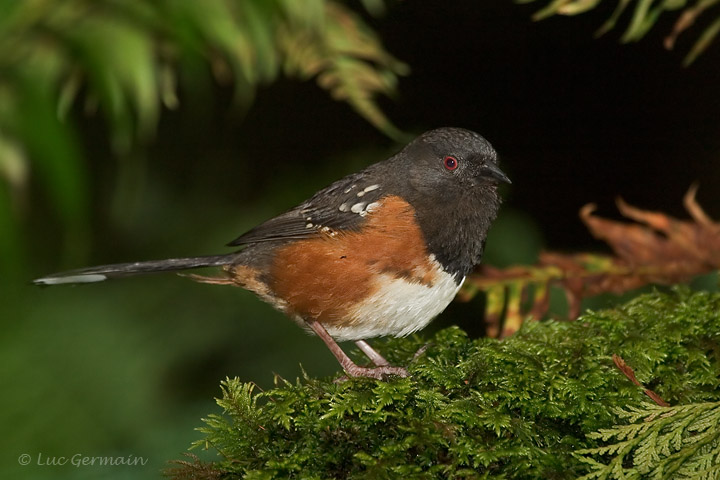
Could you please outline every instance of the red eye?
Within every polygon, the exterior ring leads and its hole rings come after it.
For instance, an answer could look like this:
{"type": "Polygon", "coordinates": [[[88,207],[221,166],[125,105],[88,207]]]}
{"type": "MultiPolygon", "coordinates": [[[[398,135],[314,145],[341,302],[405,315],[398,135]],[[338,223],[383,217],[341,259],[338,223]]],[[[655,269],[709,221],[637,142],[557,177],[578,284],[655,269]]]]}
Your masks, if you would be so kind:
{"type": "Polygon", "coordinates": [[[446,156],[444,159],[444,165],[446,169],[452,171],[458,168],[458,160],[454,157],[450,156],[446,156]]]}

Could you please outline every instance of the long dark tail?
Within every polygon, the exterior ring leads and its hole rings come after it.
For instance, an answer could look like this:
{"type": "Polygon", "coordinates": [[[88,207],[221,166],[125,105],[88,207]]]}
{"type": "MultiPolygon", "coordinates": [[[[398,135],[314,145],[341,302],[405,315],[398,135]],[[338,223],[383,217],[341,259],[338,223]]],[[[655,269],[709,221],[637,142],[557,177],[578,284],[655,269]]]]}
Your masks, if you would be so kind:
{"type": "Polygon", "coordinates": [[[65,284],[90,283],[103,281],[109,279],[142,274],[173,271],[219,266],[231,264],[238,254],[236,253],[222,255],[180,258],[106,265],[74,270],[53,274],[33,280],[34,285],[47,286],[65,284]]]}

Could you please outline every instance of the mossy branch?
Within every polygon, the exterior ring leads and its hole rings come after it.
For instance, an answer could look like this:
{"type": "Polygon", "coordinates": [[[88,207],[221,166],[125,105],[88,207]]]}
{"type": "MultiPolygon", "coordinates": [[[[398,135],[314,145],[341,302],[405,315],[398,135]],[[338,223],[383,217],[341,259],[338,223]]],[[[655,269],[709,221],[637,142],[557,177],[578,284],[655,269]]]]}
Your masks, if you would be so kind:
{"type": "MultiPolygon", "coordinates": [[[[380,348],[393,363],[408,365],[412,377],[385,382],[366,379],[353,379],[338,383],[306,377],[293,383],[278,378],[276,388],[257,394],[253,386],[232,378],[223,382],[222,413],[208,416],[195,447],[217,451],[217,462],[180,461],[167,473],[176,478],[572,478],[596,473],[612,462],[614,471],[586,478],[620,478],[623,471],[655,471],[665,462],[664,472],[683,472],[698,464],[712,477],[719,467],[714,453],[718,428],[709,412],[720,412],[718,340],[720,329],[720,295],[677,289],[670,293],[650,293],[614,310],[586,313],[578,322],[534,322],[523,325],[518,334],[501,341],[487,338],[472,340],[455,327],[437,333],[422,356],[411,362],[414,352],[427,342],[418,337],[387,340],[380,348]],[[634,370],[638,380],[673,405],[671,409],[649,405],[643,388],[632,383],[613,363],[612,354],[620,355],[634,370]],[[629,448],[613,446],[631,438],[635,443],[629,448]],[[621,454],[637,463],[630,465],[621,454]]],[[[655,478],[674,478],[663,473],[655,478]]]]}

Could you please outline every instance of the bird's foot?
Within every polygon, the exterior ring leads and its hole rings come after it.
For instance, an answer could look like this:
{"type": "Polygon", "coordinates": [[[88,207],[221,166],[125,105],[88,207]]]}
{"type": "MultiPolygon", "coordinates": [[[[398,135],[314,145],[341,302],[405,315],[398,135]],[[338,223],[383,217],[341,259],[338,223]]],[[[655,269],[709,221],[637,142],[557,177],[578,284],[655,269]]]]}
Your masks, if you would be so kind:
{"type": "Polygon", "coordinates": [[[371,368],[356,366],[358,365],[352,365],[345,369],[347,374],[353,377],[365,377],[378,379],[382,380],[387,378],[389,376],[397,376],[404,378],[409,376],[409,372],[403,367],[385,366],[371,368]]]}
{"type": "Polygon", "coordinates": [[[353,363],[348,365],[343,366],[346,375],[339,378],[334,382],[338,383],[343,382],[352,377],[354,378],[361,377],[372,378],[380,380],[386,380],[391,376],[397,376],[403,378],[409,377],[409,373],[406,368],[400,367],[386,366],[370,368],[366,367],[361,367],[353,363]]]}

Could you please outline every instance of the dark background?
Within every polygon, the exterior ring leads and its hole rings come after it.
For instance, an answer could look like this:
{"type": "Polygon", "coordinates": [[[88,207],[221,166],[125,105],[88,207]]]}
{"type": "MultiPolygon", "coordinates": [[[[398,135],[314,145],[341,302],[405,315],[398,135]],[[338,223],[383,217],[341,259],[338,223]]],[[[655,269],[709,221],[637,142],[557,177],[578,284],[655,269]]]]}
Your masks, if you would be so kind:
{"type": "MultiPolygon", "coordinates": [[[[602,215],[615,216],[614,199],[619,195],[636,206],[684,216],[681,198],[693,181],[700,181],[699,200],[711,216],[720,217],[719,197],[720,119],[720,48],[715,44],[688,69],[680,65],[698,30],[682,36],[675,52],[664,51],[661,41],[673,22],[662,21],[638,44],[620,45],[620,29],[598,40],[591,35],[611,13],[603,9],[574,18],[553,18],[534,24],[529,17],[540,5],[515,5],[510,1],[401,2],[382,18],[368,18],[391,53],[411,66],[411,74],[400,81],[397,98],[381,100],[385,112],[403,131],[418,133],[438,126],[459,126],[478,131],[493,143],[513,184],[505,190],[506,202],[488,245],[488,262],[497,265],[532,261],[540,248],[568,251],[605,248],[590,237],[576,215],[582,204],[596,202],[602,215]]],[[[120,477],[124,471],[110,471],[17,467],[18,454],[72,455],[78,451],[91,455],[132,454],[150,458],[147,468],[126,471],[129,478],[155,478],[166,460],[178,457],[199,434],[193,431],[201,417],[218,410],[212,404],[220,380],[229,375],[270,388],[274,372],[292,381],[302,374],[300,362],[310,376],[332,375],[339,367],[324,346],[248,293],[229,288],[201,285],[173,276],[157,276],[75,288],[34,289],[24,282],[49,271],[80,266],[60,263],[61,222],[48,216],[40,189],[33,189],[26,244],[32,259],[24,278],[5,290],[2,307],[6,330],[2,359],[5,393],[2,424],[14,434],[1,465],[17,476],[40,478],[120,477]]],[[[337,178],[390,155],[400,148],[343,104],[334,101],[313,83],[284,80],[260,89],[253,105],[244,114],[231,107],[232,90],[218,85],[207,92],[181,91],[181,109],[163,113],[156,137],[130,168],[132,176],[120,178],[102,120],[77,113],[93,182],[93,204],[88,263],[102,263],[225,252],[223,245],[256,223],[289,208],[337,178]]],[[[453,305],[431,328],[457,323],[475,335],[481,331],[481,305],[453,305]]]]}

